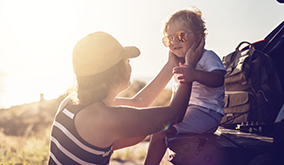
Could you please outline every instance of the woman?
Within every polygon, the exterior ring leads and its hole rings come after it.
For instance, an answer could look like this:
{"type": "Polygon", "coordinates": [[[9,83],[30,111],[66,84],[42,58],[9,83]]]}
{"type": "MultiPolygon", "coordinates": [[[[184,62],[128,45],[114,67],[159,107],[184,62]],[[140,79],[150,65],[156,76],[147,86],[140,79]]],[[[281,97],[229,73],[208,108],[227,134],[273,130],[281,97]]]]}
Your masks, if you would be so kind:
{"type": "MultiPolygon", "coordinates": [[[[150,106],[158,96],[172,76],[172,70],[178,63],[177,57],[170,52],[168,61],[154,80],[145,88],[132,99],[116,98],[117,94],[130,86],[130,81],[131,67],[129,63],[129,58],[137,57],[140,53],[138,49],[134,46],[124,47],[114,38],[109,34],[102,32],[96,32],[86,36],[77,43],[73,51],[73,68],[76,76],[77,84],[77,89],[75,93],[64,100],[61,104],[56,115],[52,128],[50,148],[50,155],[49,164],[108,164],[113,150],[129,146],[135,144],[148,135],[162,130],[168,126],[181,121],[187,107],[190,95],[191,83],[181,85],[169,106],[165,107],[137,108],[150,106]]],[[[186,64],[194,68],[202,53],[204,43],[199,46],[195,43],[188,52],[190,59],[186,64]]]]}

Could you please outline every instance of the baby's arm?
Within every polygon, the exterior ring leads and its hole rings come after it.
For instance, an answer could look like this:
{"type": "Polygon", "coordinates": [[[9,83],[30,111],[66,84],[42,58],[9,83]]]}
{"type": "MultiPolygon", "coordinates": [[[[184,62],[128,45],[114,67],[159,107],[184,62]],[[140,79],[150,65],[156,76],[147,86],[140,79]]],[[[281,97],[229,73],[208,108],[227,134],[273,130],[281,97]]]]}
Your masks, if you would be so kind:
{"type": "Polygon", "coordinates": [[[197,80],[200,83],[209,87],[213,87],[214,88],[222,86],[224,83],[224,77],[225,71],[223,70],[214,70],[210,72],[203,71],[199,71],[199,69],[196,74],[197,74],[196,82],[197,80]]]}
{"type": "Polygon", "coordinates": [[[180,64],[180,66],[179,67],[175,67],[173,71],[176,74],[181,74],[178,78],[181,84],[182,83],[187,83],[191,82],[196,81],[200,83],[209,87],[213,87],[214,88],[222,86],[224,82],[224,77],[225,71],[223,70],[214,70],[210,72],[209,72],[198,70],[195,69],[186,65],[180,64]]]}
{"type": "MultiPolygon", "coordinates": [[[[173,71],[176,74],[180,74],[180,76],[178,76],[180,83],[186,83],[194,81],[196,81],[200,83],[209,87],[218,87],[222,86],[224,82],[224,78],[225,72],[224,70],[219,70],[217,69],[210,72],[203,71],[199,70],[197,70],[192,67],[187,66],[188,60],[192,57],[188,56],[191,54],[189,52],[195,50],[193,49],[189,49],[187,55],[186,53],[185,62],[187,63],[183,64],[179,64],[181,65],[179,67],[175,67],[173,71]]],[[[204,39],[202,39],[200,44],[204,44],[204,39]]]]}
{"type": "Polygon", "coordinates": [[[180,74],[177,78],[180,82],[181,83],[189,83],[195,81],[196,81],[197,77],[196,79],[197,75],[195,74],[197,74],[197,70],[196,70],[192,67],[180,63],[179,66],[174,68],[173,71],[174,74],[180,74]]]}

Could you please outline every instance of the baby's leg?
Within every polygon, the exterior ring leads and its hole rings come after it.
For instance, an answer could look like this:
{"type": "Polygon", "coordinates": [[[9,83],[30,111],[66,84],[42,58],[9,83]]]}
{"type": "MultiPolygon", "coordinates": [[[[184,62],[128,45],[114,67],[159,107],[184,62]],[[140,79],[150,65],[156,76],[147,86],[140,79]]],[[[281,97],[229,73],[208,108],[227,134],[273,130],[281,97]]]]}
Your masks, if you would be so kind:
{"type": "Polygon", "coordinates": [[[165,142],[165,138],[166,134],[172,132],[176,132],[175,128],[171,127],[170,128],[170,129],[156,133],[152,135],[151,140],[149,145],[147,154],[146,159],[144,164],[147,165],[159,165],[159,164],[163,157],[166,151],[167,147],[165,142]]]}

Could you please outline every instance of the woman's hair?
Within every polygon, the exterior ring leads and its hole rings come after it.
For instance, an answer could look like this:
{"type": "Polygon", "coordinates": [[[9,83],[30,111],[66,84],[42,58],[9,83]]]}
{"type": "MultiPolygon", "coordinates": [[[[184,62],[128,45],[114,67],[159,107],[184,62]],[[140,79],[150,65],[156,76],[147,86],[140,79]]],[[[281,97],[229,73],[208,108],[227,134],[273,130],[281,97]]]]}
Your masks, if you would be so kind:
{"type": "Polygon", "coordinates": [[[207,29],[205,23],[205,22],[202,17],[202,12],[197,8],[193,6],[190,6],[188,9],[180,10],[171,15],[165,23],[163,27],[163,35],[166,35],[170,24],[171,24],[175,21],[180,21],[184,27],[188,28],[189,29],[194,33],[197,34],[201,34],[205,37],[207,34],[207,29]]]}
{"type": "Polygon", "coordinates": [[[86,105],[96,101],[101,101],[106,98],[109,93],[109,90],[116,87],[121,84],[126,83],[129,81],[126,73],[126,64],[124,60],[123,58],[121,61],[109,69],[104,72],[97,74],[89,76],[76,76],[77,84],[75,88],[76,95],[72,98],[73,103],[75,104],[79,104],[86,105]]]}

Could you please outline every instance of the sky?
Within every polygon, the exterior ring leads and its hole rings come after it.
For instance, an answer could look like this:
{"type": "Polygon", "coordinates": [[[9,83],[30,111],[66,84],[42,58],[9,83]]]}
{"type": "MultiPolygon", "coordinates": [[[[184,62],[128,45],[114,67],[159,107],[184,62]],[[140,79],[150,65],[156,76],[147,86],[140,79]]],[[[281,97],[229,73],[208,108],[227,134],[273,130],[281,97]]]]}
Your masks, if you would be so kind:
{"type": "Polygon", "coordinates": [[[104,31],[114,36],[124,46],[137,46],[142,53],[139,57],[131,60],[133,79],[154,78],[166,62],[168,57],[168,49],[164,47],[161,41],[162,37],[162,25],[167,18],[176,11],[190,6],[195,6],[201,10],[208,30],[205,48],[216,52],[220,58],[232,52],[241,41],[255,42],[262,39],[279,24],[284,20],[284,4],[280,4],[275,0],[138,0],[51,0],[47,1],[39,0],[0,0],[0,108],[29,102],[38,101],[41,92],[46,99],[56,98],[74,85],[74,76],[72,68],[72,51],[76,42],[88,34],[97,31],[104,31]]]}

